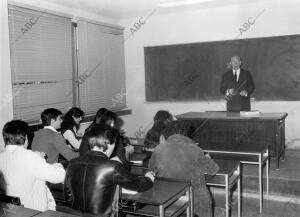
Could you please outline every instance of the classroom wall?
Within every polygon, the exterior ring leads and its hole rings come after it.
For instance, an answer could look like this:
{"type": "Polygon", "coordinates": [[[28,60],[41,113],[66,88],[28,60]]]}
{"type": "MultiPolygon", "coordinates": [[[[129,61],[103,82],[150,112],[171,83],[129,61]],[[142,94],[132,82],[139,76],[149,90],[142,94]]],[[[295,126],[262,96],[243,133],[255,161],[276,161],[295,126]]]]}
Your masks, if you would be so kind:
{"type": "MultiPolygon", "coordinates": [[[[126,97],[128,107],[132,110],[132,114],[124,117],[125,123],[124,127],[129,135],[142,134],[152,125],[152,119],[156,111],[160,109],[164,109],[168,110],[175,115],[181,113],[190,111],[225,110],[225,102],[221,101],[177,103],[149,103],[145,102],[144,56],[143,49],[146,46],[151,46],[197,42],[213,41],[231,39],[235,39],[240,32],[239,29],[250,17],[254,18],[261,13],[253,25],[238,38],[246,38],[270,36],[296,34],[300,34],[300,21],[298,17],[300,4],[295,0],[280,1],[276,0],[259,3],[253,3],[206,9],[184,10],[178,10],[181,12],[170,12],[165,14],[161,14],[162,9],[158,9],[145,21],[144,17],[140,20],[144,23],[137,30],[133,31],[133,25],[139,21],[140,17],[117,21],[109,18],[83,11],[79,8],[75,9],[52,4],[46,1],[41,0],[38,5],[35,0],[19,0],[10,2],[15,2],[18,4],[30,5],[72,15],[109,23],[121,25],[125,27],[125,38],[134,32],[125,42],[126,83],[127,89],[126,97]]],[[[6,0],[2,0],[0,4],[1,28],[0,42],[1,62],[1,84],[0,89],[1,105],[0,130],[6,121],[12,119],[12,102],[11,79],[9,59],[7,16],[7,11],[6,0]]],[[[300,148],[300,136],[297,135],[300,131],[300,125],[296,123],[300,118],[299,110],[300,106],[300,102],[252,102],[252,108],[267,112],[288,112],[286,135],[287,143],[290,148],[300,148]]],[[[156,8],[152,8],[145,16],[149,15],[156,8]]],[[[0,150],[2,144],[2,137],[0,143],[0,150]]],[[[120,93],[120,95],[125,96],[125,93],[120,93]]]]}
{"type": "MultiPolygon", "coordinates": [[[[106,23],[115,24],[117,23],[117,21],[100,15],[87,12],[80,9],[80,4],[78,8],[70,8],[50,3],[45,0],[39,0],[38,3],[34,0],[19,0],[13,1],[1,0],[0,3],[0,61],[0,100],[0,130],[2,130],[4,124],[13,118],[13,98],[11,84],[10,54],[9,47],[9,40],[7,3],[9,3],[21,6],[28,7],[28,6],[33,9],[48,9],[50,13],[52,11],[56,12],[70,15],[74,18],[81,17],[106,23]]],[[[0,149],[1,151],[4,145],[2,136],[0,136],[0,149]]]]}
{"type": "MultiPolygon", "coordinates": [[[[145,128],[151,127],[152,123],[152,119],[156,111],[160,109],[168,110],[174,115],[190,111],[225,110],[225,101],[187,102],[179,102],[149,103],[145,102],[145,94],[144,47],[162,45],[224,40],[239,38],[247,38],[296,34],[300,34],[300,23],[299,14],[300,2],[294,1],[275,1],[260,3],[253,3],[208,9],[201,9],[161,14],[159,9],[151,16],[147,20],[137,31],[133,30],[133,24],[139,21],[139,17],[130,19],[123,20],[119,23],[125,27],[125,35],[133,33],[125,42],[125,54],[127,97],[127,106],[134,111],[132,115],[124,117],[126,130],[129,135],[137,134],[142,134],[145,128]],[[260,14],[253,25],[239,37],[239,28],[252,17],[251,21],[260,14]]],[[[289,148],[300,148],[300,124],[297,123],[300,119],[300,102],[262,102],[252,102],[252,109],[264,112],[288,112],[289,115],[286,123],[286,135],[287,143],[289,148]]],[[[144,21],[143,17],[140,21],[144,21]]]]}
{"type": "MultiPolygon", "coordinates": [[[[12,92],[11,85],[10,62],[9,42],[8,31],[8,23],[7,4],[7,0],[0,0],[0,27],[1,25],[0,32],[0,129],[2,130],[3,125],[12,118],[12,92]]],[[[1,135],[0,144],[0,151],[4,145],[3,140],[1,135]]]]}

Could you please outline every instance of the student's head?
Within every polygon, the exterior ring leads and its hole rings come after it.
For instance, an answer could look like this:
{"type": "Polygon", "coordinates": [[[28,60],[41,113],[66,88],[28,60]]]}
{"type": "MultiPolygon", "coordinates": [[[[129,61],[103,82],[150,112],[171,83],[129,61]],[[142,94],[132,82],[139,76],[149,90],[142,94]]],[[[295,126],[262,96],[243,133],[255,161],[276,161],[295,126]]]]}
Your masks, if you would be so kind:
{"type": "Polygon", "coordinates": [[[159,110],[155,115],[153,119],[154,123],[152,127],[147,133],[144,141],[144,145],[148,148],[152,148],[158,145],[160,140],[160,136],[166,127],[168,123],[170,123],[173,119],[172,115],[167,111],[163,110],[159,110]]]}
{"type": "Polygon", "coordinates": [[[82,121],[84,114],[84,113],[80,108],[74,107],[70,109],[64,116],[63,121],[63,125],[64,123],[68,124],[72,124],[73,126],[74,128],[74,126],[78,129],[79,126],[81,121],[82,121]]]}
{"type": "Polygon", "coordinates": [[[160,141],[160,137],[165,129],[167,125],[161,122],[157,122],[159,123],[154,124],[151,129],[147,132],[145,137],[144,144],[146,148],[153,148],[158,145],[159,145],[160,141]]]}
{"type": "Polygon", "coordinates": [[[41,113],[41,119],[44,126],[51,126],[55,128],[56,129],[60,129],[62,121],[62,112],[60,110],[53,108],[49,108],[45,110],[41,113]]]}
{"type": "Polygon", "coordinates": [[[241,64],[241,58],[238,56],[232,56],[230,60],[230,64],[232,68],[232,69],[236,70],[240,68],[241,64]]]}
{"type": "Polygon", "coordinates": [[[3,128],[2,133],[5,145],[5,146],[10,145],[15,145],[24,146],[26,149],[28,145],[28,140],[29,128],[28,124],[23,121],[19,120],[13,120],[11,121],[6,123],[3,128]]]}
{"type": "Polygon", "coordinates": [[[155,115],[153,119],[154,123],[154,124],[161,123],[167,124],[167,123],[172,121],[173,119],[172,115],[167,111],[163,110],[159,110],[155,115]]]}
{"type": "Polygon", "coordinates": [[[188,137],[190,137],[192,132],[190,128],[189,127],[184,125],[185,124],[179,121],[173,121],[168,124],[162,132],[159,138],[159,144],[163,144],[169,137],[175,134],[179,134],[188,137]]]}
{"type": "Polygon", "coordinates": [[[108,109],[104,108],[100,108],[97,112],[96,114],[93,122],[95,123],[99,123],[102,116],[107,110],[108,112],[108,109]]]}
{"type": "Polygon", "coordinates": [[[91,150],[96,151],[100,151],[104,153],[109,157],[110,157],[114,150],[115,146],[116,139],[118,135],[118,131],[115,129],[105,124],[101,124],[99,125],[95,125],[89,132],[87,138],[88,136],[89,147],[90,145],[91,150]]]}
{"type": "Polygon", "coordinates": [[[105,111],[99,119],[98,119],[96,124],[105,124],[110,126],[111,127],[115,127],[115,126],[117,119],[117,115],[113,112],[108,110],[106,111],[105,111]]]}

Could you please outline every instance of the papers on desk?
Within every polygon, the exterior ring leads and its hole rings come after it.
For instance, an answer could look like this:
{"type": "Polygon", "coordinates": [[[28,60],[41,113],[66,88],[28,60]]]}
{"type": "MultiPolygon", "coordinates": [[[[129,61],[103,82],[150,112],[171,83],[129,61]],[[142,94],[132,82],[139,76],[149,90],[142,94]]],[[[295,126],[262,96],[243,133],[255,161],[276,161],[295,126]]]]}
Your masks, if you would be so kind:
{"type": "Polygon", "coordinates": [[[139,165],[143,165],[143,161],[141,160],[132,160],[130,161],[132,164],[139,165]]]}
{"type": "Polygon", "coordinates": [[[260,116],[260,112],[256,110],[252,111],[240,111],[240,116],[243,117],[259,117],[260,116]]]}
{"type": "Polygon", "coordinates": [[[123,187],[121,191],[123,195],[124,194],[133,195],[139,193],[137,191],[129,190],[124,188],[123,187]]]}

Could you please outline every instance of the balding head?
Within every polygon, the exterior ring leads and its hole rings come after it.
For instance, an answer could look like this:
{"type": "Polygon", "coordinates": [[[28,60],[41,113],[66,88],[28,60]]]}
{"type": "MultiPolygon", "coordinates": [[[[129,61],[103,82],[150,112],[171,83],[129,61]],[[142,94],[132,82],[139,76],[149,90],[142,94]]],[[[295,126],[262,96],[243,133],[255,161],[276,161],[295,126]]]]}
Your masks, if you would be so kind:
{"type": "Polygon", "coordinates": [[[241,64],[241,58],[238,56],[232,56],[230,59],[230,64],[232,68],[232,69],[236,70],[240,68],[241,64]]]}

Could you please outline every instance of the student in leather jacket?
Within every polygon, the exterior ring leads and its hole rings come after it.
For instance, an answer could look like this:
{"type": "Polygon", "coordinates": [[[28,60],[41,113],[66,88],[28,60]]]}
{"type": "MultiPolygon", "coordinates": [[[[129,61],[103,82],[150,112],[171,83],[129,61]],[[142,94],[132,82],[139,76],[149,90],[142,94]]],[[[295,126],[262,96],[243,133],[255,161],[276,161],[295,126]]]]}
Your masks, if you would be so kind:
{"type": "Polygon", "coordinates": [[[109,159],[115,147],[115,143],[118,131],[104,124],[103,126],[91,129],[88,134],[88,139],[91,150],[85,154],[77,158],[70,161],[65,180],[65,192],[71,207],[73,209],[86,213],[104,216],[110,216],[113,211],[112,206],[117,185],[127,189],[142,192],[147,190],[152,187],[154,176],[152,172],[148,172],[144,177],[133,176],[120,162],[109,159]]]}
{"type": "Polygon", "coordinates": [[[104,125],[107,125],[118,130],[118,135],[116,139],[115,148],[111,156],[112,157],[118,160],[128,169],[130,168],[130,164],[128,160],[128,155],[133,152],[133,147],[129,145],[126,141],[126,139],[122,134],[117,125],[118,119],[117,115],[115,113],[104,108],[102,108],[98,110],[98,111],[93,122],[91,124],[86,130],[83,137],[79,150],[80,155],[84,155],[86,153],[90,150],[90,145],[89,147],[87,136],[88,136],[88,132],[94,128],[98,128],[104,125]]]}

